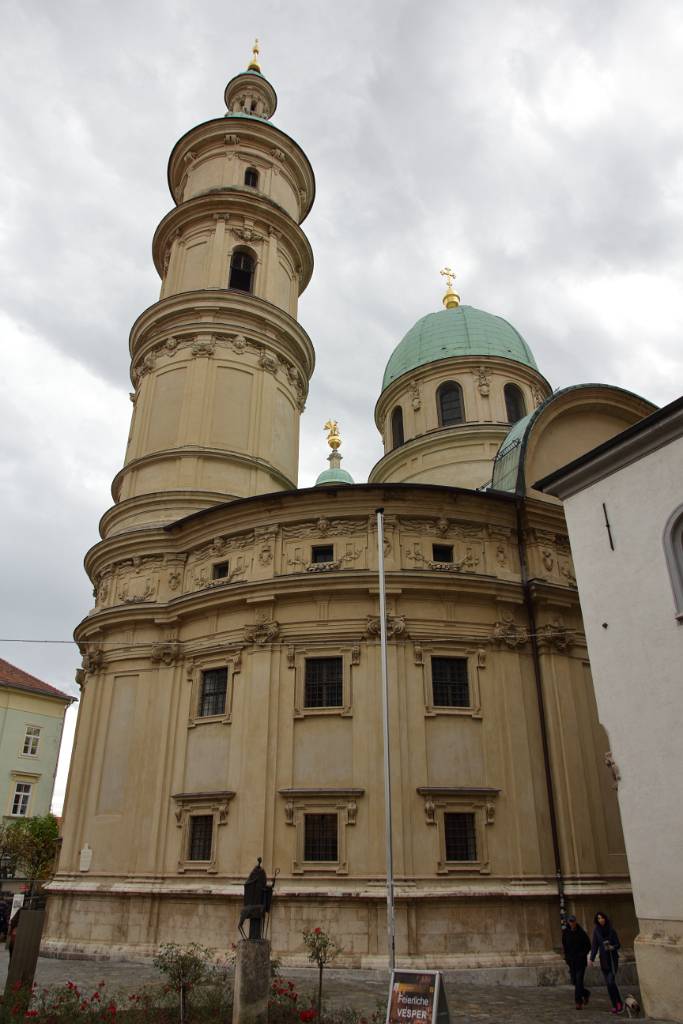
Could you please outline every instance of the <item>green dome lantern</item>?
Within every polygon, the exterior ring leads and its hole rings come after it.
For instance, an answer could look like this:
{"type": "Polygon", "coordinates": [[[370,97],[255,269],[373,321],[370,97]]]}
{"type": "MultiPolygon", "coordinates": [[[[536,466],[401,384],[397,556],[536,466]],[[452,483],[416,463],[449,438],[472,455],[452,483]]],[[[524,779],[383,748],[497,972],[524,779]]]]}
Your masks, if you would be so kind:
{"type": "Polygon", "coordinates": [[[328,431],[328,444],[332,450],[328,456],[329,468],[321,472],[317,478],[315,486],[345,484],[355,484],[352,476],[345,470],[341,468],[341,461],[342,457],[338,450],[341,445],[341,438],[339,434],[337,421],[329,419],[323,429],[328,431]]]}
{"type": "Polygon", "coordinates": [[[458,305],[425,315],[409,330],[392,354],[386,366],[382,387],[383,391],[395,380],[423,365],[452,357],[474,356],[479,358],[494,357],[513,360],[533,369],[538,370],[531,350],[519,332],[506,319],[466,305],[458,305]]]}

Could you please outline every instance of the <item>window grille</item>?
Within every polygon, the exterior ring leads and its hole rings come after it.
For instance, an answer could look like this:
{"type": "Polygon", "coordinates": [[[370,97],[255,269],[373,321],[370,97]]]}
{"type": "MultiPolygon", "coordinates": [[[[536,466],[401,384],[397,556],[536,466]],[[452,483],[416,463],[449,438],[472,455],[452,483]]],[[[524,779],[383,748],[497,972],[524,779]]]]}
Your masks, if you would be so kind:
{"type": "Polygon", "coordinates": [[[12,816],[26,816],[32,789],[32,784],[17,782],[12,805],[12,816]]]}
{"type": "Polygon", "coordinates": [[[515,423],[524,417],[526,413],[524,398],[520,389],[516,385],[508,384],[504,388],[504,393],[507,418],[510,424],[515,423]]]}
{"type": "Polygon", "coordinates": [[[453,563],[453,547],[450,545],[433,544],[433,561],[443,563],[453,563]]]}
{"type": "Polygon", "coordinates": [[[333,862],[338,860],[338,818],[336,813],[321,813],[317,814],[304,814],[304,861],[333,862]]]}
{"type": "Polygon", "coordinates": [[[229,574],[229,562],[225,561],[226,562],[216,563],[213,565],[212,578],[215,580],[228,578],[229,574]]]}
{"type": "Polygon", "coordinates": [[[444,427],[464,422],[462,391],[459,384],[451,381],[441,385],[437,392],[438,413],[440,426],[444,427]]]}
{"type": "Polygon", "coordinates": [[[343,703],[343,657],[324,657],[322,658],[307,658],[305,664],[304,706],[308,708],[321,707],[341,707],[343,703]]]}
{"type": "Polygon", "coordinates": [[[203,717],[221,715],[225,713],[228,671],[226,667],[208,670],[202,672],[201,690],[198,711],[198,717],[203,717]]]}
{"type": "Polygon", "coordinates": [[[445,812],[444,817],[444,829],[446,861],[477,861],[475,817],[474,812],[458,813],[445,812]]]}
{"type": "Polygon", "coordinates": [[[254,261],[252,256],[248,253],[241,251],[235,251],[232,256],[230,266],[229,288],[250,292],[252,291],[254,271],[254,261]]]}
{"type": "Polygon", "coordinates": [[[392,446],[394,448],[404,445],[404,432],[402,408],[398,405],[392,412],[391,422],[392,446]]]}
{"type": "Polygon", "coordinates": [[[334,550],[332,545],[326,545],[322,546],[313,546],[312,549],[311,561],[314,563],[323,563],[332,562],[334,559],[334,550]]]}
{"type": "Polygon", "coordinates": [[[207,861],[211,860],[213,831],[213,815],[197,815],[190,818],[188,861],[207,861]]]}
{"type": "Polygon", "coordinates": [[[31,726],[27,726],[23,749],[23,754],[33,756],[37,755],[40,735],[40,727],[31,726]]]}
{"type": "Polygon", "coordinates": [[[433,702],[435,707],[470,707],[470,700],[467,659],[451,657],[431,657],[432,673],[433,702]]]}
{"type": "Polygon", "coordinates": [[[253,168],[248,168],[245,172],[244,180],[244,184],[250,187],[256,188],[258,185],[259,176],[257,171],[253,168]]]}

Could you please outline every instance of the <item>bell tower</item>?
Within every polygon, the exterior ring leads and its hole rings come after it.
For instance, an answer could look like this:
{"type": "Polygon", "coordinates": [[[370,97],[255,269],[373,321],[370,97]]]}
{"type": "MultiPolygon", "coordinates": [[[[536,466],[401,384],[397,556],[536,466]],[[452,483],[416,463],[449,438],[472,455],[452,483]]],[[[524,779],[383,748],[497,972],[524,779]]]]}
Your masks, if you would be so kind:
{"type": "Polygon", "coordinates": [[[310,245],[300,225],[313,205],[315,182],[309,161],[299,146],[270,122],[278,101],[274,89],[261,73],[256,44],[248,69],[231,80],[225,89],[226,114],[190,129],[176,144],[169,159],[168,180],[175,207],[162,219],[153,238],[153,258],[161,280],[160,300],[142,313],[130,332],[133,415],[124,466],[112,482],[115,503],[102,520],[103,537],[149,526],[161,526],[216,503],[297,486],[300,419],[314,365],[314,346],[296,319],[298,299],[310,280],[314,261],[310,245]]]}

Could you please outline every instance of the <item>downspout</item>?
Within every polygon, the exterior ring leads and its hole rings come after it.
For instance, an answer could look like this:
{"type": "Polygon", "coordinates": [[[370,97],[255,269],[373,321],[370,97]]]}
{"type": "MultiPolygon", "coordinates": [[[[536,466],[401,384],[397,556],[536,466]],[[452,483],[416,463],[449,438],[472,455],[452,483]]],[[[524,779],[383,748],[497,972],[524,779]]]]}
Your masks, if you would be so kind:
{"type": "Polygon", "coordinates": [[[529,630],[539,715],[546,784],[550,821],[561,926],[564,927],[566,915],[564,881],[561,859],[555,797],[549,751],[548,732],[542,681],[542,674],[537,637],[536,623],[528,574],[527,551],[522,515],[524,500],[521,496],[516,499],[516,514],[518,545],[522,586],[529,630]]]}

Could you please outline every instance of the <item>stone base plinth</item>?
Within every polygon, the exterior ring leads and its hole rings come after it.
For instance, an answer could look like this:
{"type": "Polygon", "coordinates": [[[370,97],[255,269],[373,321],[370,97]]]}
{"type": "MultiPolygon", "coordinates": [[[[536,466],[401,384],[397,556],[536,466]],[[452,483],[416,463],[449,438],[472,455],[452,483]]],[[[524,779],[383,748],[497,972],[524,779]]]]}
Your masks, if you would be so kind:
{"type": "Polygon", "coordinates": [[[270,942],[262,939],[253,941],[242,941],[238,944],[235,969],[234,996],[232,1024],[268,1024],[268,1001],[270,986],[270,942]]]}
{"type": "Polygon", "coordinates": [[[636,938],[634,944],[643,1008],[648,1017],[662,1020],[683,1022],[683,986],[681,980],[683,976],[683,921],[640,919],[640,932],[636,938]]]}

